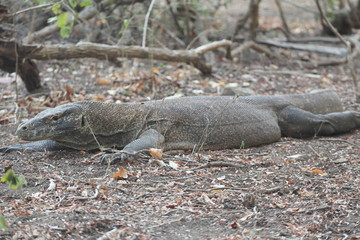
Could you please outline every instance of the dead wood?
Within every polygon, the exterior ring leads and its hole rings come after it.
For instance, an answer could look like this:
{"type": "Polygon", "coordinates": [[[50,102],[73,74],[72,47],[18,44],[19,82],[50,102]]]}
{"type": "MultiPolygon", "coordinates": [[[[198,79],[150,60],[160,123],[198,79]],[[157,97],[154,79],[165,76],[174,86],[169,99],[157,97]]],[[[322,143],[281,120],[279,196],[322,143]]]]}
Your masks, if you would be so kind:
{"type": "MultiPolygon", "coordinates": [[[[328,19],[325,15],[318,0],[315,0],[316,2],[317,7],[320,13],[323,24],[329,27],[335,36],[346,46],[347,50],[347,61],[352,77],[354,85],[355,90],[356,102],[360,104],[360,86],[355,69],[353,59],[353,53],[354,51],[356,55],[360,44],[357,39],[353,39],[352,42],[355,46],[355,51],[352,50],[351,45],[351,41],[346,40],[333,25],[328,19]]],[[[360,0],[359,0],[356,15],[360,12],[360,0]]]]}
{"type": "Polygon", "coordinates": [[[93,58],[109,60],[113,62],[118,58],[139,58],[159,60],[175,62],[185,62],[199,69],[203,74],[211,74],[211,66],[202,60],[202,55],[218,48],[227,46],[231,46],[231,41],[225,40],[213,42],[199,47],[195,49],[187,50],[172,50],[160,48],[152,48],[136,46],[115,46],[102,44],[88,43],[79,43],[75,45],[71,44],[47,45],[23,45],[17,44],[13,41],[0,40],[0,68],[7,72],[17,72],[25,83],[26,88],[29,92],[33,92],[41,88],[39,71],[32,59],[41,60],[57,59],[60,60],[75,58],[93,58]]]}
{"type": "Polygon", "coordinates": [[[267,189],[257,191],[260,193],[266,194],[270,194],[278,192],[282,190],[283,188],[284,190],[284,186],[280,185],[281,186],[277,186],[267,189]]]}
{"type": "Polygon", "coordinates": [[[111,59],[116,58],[141,58],[159,60],[174,62],[185,62],[192,65],[200,70],[202,73],[207,74],[211,73],[211,67],[201,60],[201,56],[205,53],[213,50],[217,48],[231,45],[231,42],[227,40],[220,40],[222,41],[213,42],[203,46],[188,51],[184,50],[172,50],[160,48],[155,48],[135,46],[115,46],[103,44],[87,43],[79,43],[75,45],[70,44],[60,45],[39,46],[27,57],[40,60],[56,59],[85,58],[111,59]]]}
{"type": "Polygon", "coordinates": [[[316,37],[312,37],[296,38],[292,37],[288,39],[288,42],[299,43],[319,42],[320,42],[333,44],[340,43],[340,40],[336,38],[332,37],[314,36],[316,37]]]}
{"type": "MultiPolygon", "coordinates": [[[[27,59],[22,59],[18,57],[18,46],[15,42],[10,40],[14,37],[14,32],[13,17],[9,13],[7,7],[1,5],[0,8],[0,69],[6,72],[11,73],[16,72],[21,78],[25,84],[26,89],[30,92],[33,92],[41,88],[40,80],[39,71],[34,61],[27,59]]],[[[32,49],[24,49],[27,54],[32,49]]]]}
{"type": "MultiPolygon", "coordinates": [[[[235,30],[231,39],[234,39],[236,36],[245,25],[249,19],[250,17],[251,19],[251,24],[250,22],[251,28],[251,32],[255,32],[255,31],[258,26],[258,17],[259,5],[261,1],[262,0],[251,0],[250,3],[249,8],[245,15],[240,18],[237,22],[235,29],[235,30]]],[[[251,33],[251,35],[250,39],[254,40],[253,39],[254,36],[255,38],[255,33],[251,33]]]]}
{"type": "MultiPolygon", "coordinates": [[[[82,10],[78,15],[77,17],[80,21],[75,21],[74,24],[77,24],[84,20],[88,20],[94,17],[99,11],[98,9],[103,9],[109,6],[115,2],[111,0],[103,0],[98,4],[98,8],[97,7],[87,7],[82,10]]],[[[48,26],[40,30],[30,34],[25,38],[23,39],[23,43],[28,44],[32,43],[35,41],[50,35],[54,33],[59,31],[59,28],[56,22],[53,24],[48,26]]],[[[118,5],[128,5],[133,4],[139,2],[144,2],[144,0],[123,0],[121,1],[116,1],[117,6],[118,5]]],[[[73,13],[69,12],[66,13],[69,15],[73,15],[73,13]]],[[[20,14],[18,13],[20,12],[16,13],[14,14],[20,14]]],[[[70,17],[69,20],[70,22],[70,17]]]]}
{"type": "Polygon", "coordinates": [[[71,44],[47,45],[25,45],[19,46],[19,56],[39,60],[43,60],[56,59],[61,60],[75,58],[93,58],[109,60],[116,58],[137,58],[150,59],[174,62],[185,62],[199,69],[202,73],[207,74],[211,73],[211,66],[205,63],[201,58],[203,54],[221,47],[231,46],[231,41],[227,40],[222,40],[220,41],[212,42],[206,45],[198,47],[199,48],[188,50],[172,50],[160,48],[154,48],[135,46],[116,46],[103,44],[87,43],[81,42],[75,45],[71,44]],[[27,54],[23,53],[29,51],[29,49],[33,50],[27,54]]]}
{"type": "Polygon", "coordinates": [[[206,168],[217,167],[233,167],[238,168],[242,167],[241,165],[236,163],[223,161],[212,161],[214,162],[209,162],[205,164],[195,168],[189,170],[197,170],[206,168]]]}
{"type": "Polygon", "coordinates": [[[334,47],[321,45],[307,44],[293,43],[285,42],[281,42],[273,40],[261,40],[263,41],[258,41],[259,43],[271,46],[289,49],[299,50],[302,51],[315,52],[319,53],[337,55],[341,56],[345,56],[347,53],[347,49],[343,47],[342,48],[338,47],[334,47]]]}
{"type": "MultiPolygon", "coordinates": [[[[259,14],[259,5],[261,1],[262,0],[251,0],[249,6],[249,8],[245,15],[241,15],[239,19],[237,21],[235,28],[233,35],[232,33],[231,41],[234,41],[239,32],[241,31],[250,18],[251,18],[250,29],[250,40],[254,40],[256,36],[256,30],[259,24],[258,22],[259,14]]],[[[228,59],[232,59],[231,48],[229,47],[228,46],[226,56],[228,59]]]]}
{"type": "Polygon", "coordinates": [[[288,26],[285,16],[281,3],[279,0],[275,0],[275,2],[279,11],[280,17],[282,21],[284,30],[285,30],[287,36],[290,36],[291,35],[290,28],[288,26]]]}
{"type": "MultiPolygon", "coordinates": [[[[40,30],[30,34],[26,37],[23,39],[23,43],[28,44],[32,43],[37,40],[43,38],[52,34],[59,31],[60,28],[58,27],[57,23],[52,24],[40,30]]],[[[95,16],[97,13],[98,12],[96,8],[94,7],[90,7],[92,8],[86,8],[82,11],[79,14],[79,19],[83,20],[87,20],[95,16]]]]}
{"type": "Polygon", "coordinates": [[[231,56],[235,56],[250,48],[261,53],[263,53],[267,55],[269,57],[277,57],[267,48],[268,47],[262,46],[258,44],[253,41],[247,41],[245,42],[236,48],[231,51],[231,56]]]}
{"type": "Polygon", "coordinates": [[[251,5],[250,24],[250,38],[251,40],[255,40],[257,34],[257,30],[259,26],[259,5],[261,1],[262,0],[251,0],[251,5]]]}

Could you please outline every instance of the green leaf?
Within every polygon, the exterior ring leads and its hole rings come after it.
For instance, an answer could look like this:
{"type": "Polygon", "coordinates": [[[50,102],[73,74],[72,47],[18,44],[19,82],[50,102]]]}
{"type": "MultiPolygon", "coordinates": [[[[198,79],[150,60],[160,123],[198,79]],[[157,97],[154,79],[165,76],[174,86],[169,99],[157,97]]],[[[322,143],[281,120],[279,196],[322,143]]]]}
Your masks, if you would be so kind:
{"type": "Polygon", "coordinates": [[[8,169],[4,175],[2,176],[1,181],[1,182],[5,182],[10,185],[11,189],[15,189],[22,188],[22,187],[27,185],[27,182],[24,176],[19,176],[19,177],[15,175],[15,173],[13,169],[8,169]]]}
{"type": "Polygon", "coordinates": [[[80,3],[80,7],[92,6],[92,1],[84,1],[80,3]]]}
{"type": "Polygon", "coordinates": [[[6,229],[7,227],[7,223],[5,219],[1,213],[0,216],[0,229],[6,229]]]}
{"type": "Polygon", "coordinates": [[[47,23],[51,23],[57,21],[58,17],[59,16],[56,16],[48,18],[47,23]]]}
{"type": "Polygon", "coordinates": [[[68,0],[70,5],[73,9],[77,7],[76,6],[78,5],[78,0],[68,0]]]}
{"type": "Polygon", "coordinates": [[[22,175],[21,174],[18,178],[18,185],[22,187],[23,186],[27,186],[27,182],[24,176],[22,175]]]}
{"type": "Polygon", "coordinates": [[[59,15],[57,19],[57,24],[59,28],[62,28],[66,26],[67,24],[67,13],[63,13],[59,15]]]}
{"type": "Polygon", "coordinates": [[[243,141],[241,141],[240,145],[240,149],[245,149],[245,142],[243,141]]]}
{"type": "Polygon", "coordinates": [[[59,3],[55,3],[57,4],[54,4],[52,8],[52,12],[56,15],[59,15],[61,12],[61,4],[59,3]]]}
{"type": "Polygon", "coordinates": [[[71,32],[71,27],[69,26],[64,26],[66,27],[62,27],[60,30],[60,34],[62,38],[68,38],[71,32]]]}
{"type": "Polygon", "coordinates": [[[15,174],[13,169],[8,169],[4,175],[2,176],[1,181],[2,182],[11,183],[15,177],[15,174]]]}

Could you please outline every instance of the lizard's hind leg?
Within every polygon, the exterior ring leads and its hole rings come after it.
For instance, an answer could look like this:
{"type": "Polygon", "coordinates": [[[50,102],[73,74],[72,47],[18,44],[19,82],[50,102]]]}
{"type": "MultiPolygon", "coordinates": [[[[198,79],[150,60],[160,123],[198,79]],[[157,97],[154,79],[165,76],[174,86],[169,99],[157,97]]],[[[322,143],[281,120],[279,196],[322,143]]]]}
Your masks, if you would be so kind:
{"type": "Polygon", "coordinates": [[[281,111],[278,118],[279,124],[281,131],[282,136],[286,136],[300,138],[311,137],[319,135],[320,136],[325,136],[343,133],[347,132],[360,127],[360,112],[351,111],[330,113],[328,114],[314,114],[310,112],[291,106],[286,108],[281,111]]]}

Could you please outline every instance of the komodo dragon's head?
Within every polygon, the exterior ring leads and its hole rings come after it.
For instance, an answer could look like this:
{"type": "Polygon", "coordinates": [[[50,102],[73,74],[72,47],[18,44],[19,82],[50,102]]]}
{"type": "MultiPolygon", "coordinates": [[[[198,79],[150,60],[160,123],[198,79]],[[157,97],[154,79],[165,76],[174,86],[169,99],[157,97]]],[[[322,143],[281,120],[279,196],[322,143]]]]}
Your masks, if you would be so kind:
{"type": "Polygon", "coordinates": [[[58,140],[56,139],[66,138],[67,135],[72,134],[80,133],[81,128],[84,126],[83,111],[80,104],[74,103],[70,103],[53,108],[49,109],[43,111],[33,118],[19,125],[16,132],[17,136],[24,140],[30,141],[34,141],[47,139],[58,140]]]}

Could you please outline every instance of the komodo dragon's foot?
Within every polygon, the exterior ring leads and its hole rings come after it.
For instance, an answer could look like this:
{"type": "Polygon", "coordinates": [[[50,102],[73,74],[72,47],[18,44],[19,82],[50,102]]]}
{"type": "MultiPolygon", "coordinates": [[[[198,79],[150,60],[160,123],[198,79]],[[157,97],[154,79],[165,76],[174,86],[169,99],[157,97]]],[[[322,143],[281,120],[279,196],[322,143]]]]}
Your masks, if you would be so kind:
{"type": "Polygon", "coordinates": [[[104,153],[100,158],[100,163],[101,165],[110,164],[114,164],[122,162],[128,159],[129,158],[129,154],[121,152],[117,153],[104,153]]]}
{"type": "Polygon", "coordinates": [[[16,144],[8,146],[0,147],[0,152],[7,153],[13,152],[16,151],[23,151],[27,150],[25,149],[20,145],[22,144],[16,144]]]}
{"type": "Polygon", "coordinates": [[[40,141],[30,142],[25,143],[9,145],[9,146],[0,147],[0,152],[7,153],[18,151],[19,152],[43,152],[50,151],[65,150],[69,150],[70,148],[63,146],[56,142],[52,140],[44,140],[40,141]]]}

